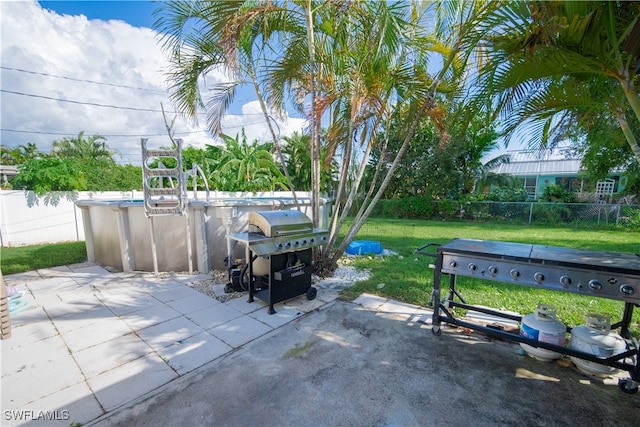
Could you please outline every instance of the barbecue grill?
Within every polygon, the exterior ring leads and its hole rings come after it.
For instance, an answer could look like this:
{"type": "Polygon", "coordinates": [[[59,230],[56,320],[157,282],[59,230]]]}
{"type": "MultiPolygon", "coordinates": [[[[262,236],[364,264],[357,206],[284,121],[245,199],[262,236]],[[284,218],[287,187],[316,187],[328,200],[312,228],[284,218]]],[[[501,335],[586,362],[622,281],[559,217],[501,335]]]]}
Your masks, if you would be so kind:
{"type": "Polygon", "coordinates": [[[432,332],[440,336],[440,327],[443,322],[481,331],[489,335],[523,343],[627,371],[632,378],[619,381],[620,388],[627,393],[637,393],[640,380],[640,347],[629,330],[634,308],[640,304],[640,255],[634,254],[585,250],[548,246],[503,242],[462,239],[455,239],[443,245],[427,244],[418,249],[417,253],[435,257],[434,284],[432,300],[434,306],[432,332]],[[605,358],[567,348],[530,339],[492,325],[482,326],[456,318],[451,309],[458,307],[520,322],[523,317],[484,307],[467,304],[456,287],[456,276],[474,277],[494,281],[623,301],[624,309],[621,321],[611,325],[612,329],[620,328],[620,334],[627,340],[627,348],[624,352],[605,358]],[[443,274],[450,276],[448,294],[441,300],[441,282],[443,274]],[[429,251],[429,247],[437,248],[435,253],[429,251]]]}
{"type": "Polygon", "coordinates": [[[275,313],[273,305],[299,295],[306,294],[308,299],[314,299],[317,291],[311,286],[312,264],[312,248],[325,244],[328,239],[328,230],[313,228],[311,221],[304,213],[296,210],[285,211],[253,211],[248,214],[248,231],[244,233],[230,234],[227,238],[245,244],[245,255],[244,266],[239,275],[239,280],[244,281],[246,273],[247,288],[249,292],[249,302],[253,302],[255,297],[269,303],[269,314],[275,313]]]}

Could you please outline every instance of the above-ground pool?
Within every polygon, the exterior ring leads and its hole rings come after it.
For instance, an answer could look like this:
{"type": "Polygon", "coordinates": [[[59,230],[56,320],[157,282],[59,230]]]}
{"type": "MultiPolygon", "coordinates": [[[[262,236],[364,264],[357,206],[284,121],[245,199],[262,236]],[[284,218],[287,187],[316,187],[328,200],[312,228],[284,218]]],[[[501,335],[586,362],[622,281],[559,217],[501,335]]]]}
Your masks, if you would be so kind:
{"type": "MultiPolygon", "coordinates": [[[[225,268],[225,259],[230,252],[233,258],[244,258],[244,248],[236,247],[237,243],[228,246],[227,233],[238,233],[246,231],[248,211],[281,210],[297,209],[291,193],[283,193],[283,197],[244,197],[203,200],[189,200],[185,216],[160,216],[146,218],[143,200],[81,200],[76,203],[82,211],[88,260],[119,271],[155,271],[153,239],[155,244],[157,271],[167,272],[178,271],[197,271],[207,273],[211,270],[225,268]]],[[[330,199],[320,199],[321,210],[320,227],[327,228],[330,199]]],[[[300,209],[311,218],[312,209],[310,197],[298,197],[300,209]]]]}

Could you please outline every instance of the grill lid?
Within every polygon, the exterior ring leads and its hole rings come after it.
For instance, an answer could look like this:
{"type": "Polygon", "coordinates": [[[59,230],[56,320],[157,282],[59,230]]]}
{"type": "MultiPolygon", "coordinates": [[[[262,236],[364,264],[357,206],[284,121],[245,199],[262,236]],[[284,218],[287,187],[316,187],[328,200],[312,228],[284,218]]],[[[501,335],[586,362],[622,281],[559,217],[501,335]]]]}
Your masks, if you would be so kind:
{"type": "Polygon", "coordinates": [[[313,232],[313,228],[311,220],[303,213],[297,210],[286,210],[284,211],[250,211],[248,214],[248,221],[250,226],[255,226],[267,237],[275,237],[293,234],[309,233],[313,232]]]}

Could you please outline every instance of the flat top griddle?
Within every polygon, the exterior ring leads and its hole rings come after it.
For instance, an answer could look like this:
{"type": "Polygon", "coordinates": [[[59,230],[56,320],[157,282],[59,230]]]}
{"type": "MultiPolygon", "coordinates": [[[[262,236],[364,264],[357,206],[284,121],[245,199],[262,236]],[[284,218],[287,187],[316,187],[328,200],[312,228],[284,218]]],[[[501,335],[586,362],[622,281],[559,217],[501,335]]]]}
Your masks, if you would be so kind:
{"type": "Polygon", "coordinates": [[[464,254],[544,265],[585,269],[589,270],[608,271],[624,274],[636,275],[640,276],[640,255],[636,254],[601,251],[518,243],[464,239],[455,239],[441,246],[439,250],[446,252],[464,254]]]}

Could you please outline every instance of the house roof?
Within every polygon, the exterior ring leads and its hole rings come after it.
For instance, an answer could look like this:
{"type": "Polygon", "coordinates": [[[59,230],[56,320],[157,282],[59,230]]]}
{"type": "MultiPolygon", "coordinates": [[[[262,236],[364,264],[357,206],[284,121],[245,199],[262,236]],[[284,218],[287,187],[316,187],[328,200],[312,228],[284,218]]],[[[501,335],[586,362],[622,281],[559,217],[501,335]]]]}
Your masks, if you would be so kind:
{"type": "Polygon", "coordinates": [[[581,159],[574,156],[572,151],[565,149],[555,149],[551,150],[535,150],[512,152],[504,153],[510,157],[510,162],[496,166],[491,171],[498,174],[506,174],[516,176],[557,175],[577,175],[581,168],[581,159]]]}

